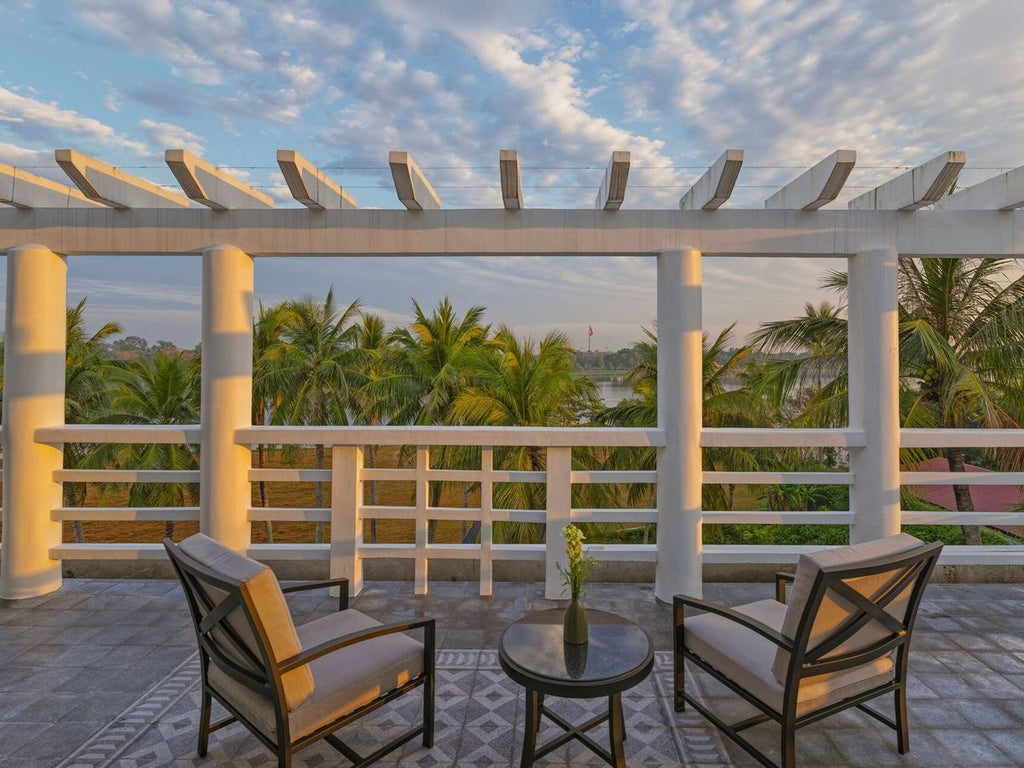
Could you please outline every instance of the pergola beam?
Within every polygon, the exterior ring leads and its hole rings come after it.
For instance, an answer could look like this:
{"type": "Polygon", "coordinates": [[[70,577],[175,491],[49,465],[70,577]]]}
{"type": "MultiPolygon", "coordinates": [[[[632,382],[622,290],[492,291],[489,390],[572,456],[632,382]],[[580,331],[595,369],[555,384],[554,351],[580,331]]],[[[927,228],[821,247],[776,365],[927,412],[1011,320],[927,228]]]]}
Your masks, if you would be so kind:
{"type": "Polygon", "coordinates": [[[840,149],[830,155],[770,196],[765,202],[765,208],[770,209],[801,210],[816,210],[837,198],[854,167],[856,162],[856,151],[840,149]]]}
{"type": "Polygon", "coordinates": [[[441,200],[410,154],[404,151],[390,151],[389,156],[389,162],[397,195],[399,199],[408,210],[429,210],[441,208],[441,200]]]}
{"type": "Polygon", "coordinates": [[[181,210],[132,210],[113,213],[105,209],[0,209],[0,251],[27,243],[39,243],[63,255],[197,255],[212,243],[229,243],[254,256],[407,256],[566,255],[641,256],[695,242],[704,256],[788,256],[839,257],[892,244],[902,257],[1024,257],[1024,230],[1016,215],[993,211],[928,211],[911,217],[896,211],[821,210],[808,212],[755,209],[725,209],[716,211],[622,210],[611,216],[597,210],[526,209],[511,217],[502,208],[440,211],[267,209],[217,212],[199,207],[181,210]]]}
{"type": "Polygon", "coordinates": [[[941,200],[952,186],[966,162],[966,153],[962,151],[948,151],[850,201],[848,207],[852,210],[890,210],[913,211],[941,200]]]}
{"type": "Polygon", "coordinates": [[[744,151],[739,149],[727,149],[680,200],[679,208],[683,210],[715,210],[728,200],[732,193],[744,160],[744,151]]]}
{"type": "Polygon", "coordinates": [[[102,205],[87,198],[77,189],[28,172],[15,167],[0,163],[0,203],[23,209],[44,208],[89,208],[102,207],[102,205]]]}
{"type": "Polygon", "coordinates": [[[935,206],[936,210],[990,210],[1009,211],[1024,208],[1024,165],[1001,175],[986,180],[941,199],[935,206]]]}
{"type": "Polygon", "coordinates": [[[165,161],[185,193],[187,197],[217,211],[250,208],[272,208],[273,203],[270,197],[226,173],[199,157],[184,149],[167,149],[165,153],[165,161]]]}
{"type": "Polygon", "coordinates": [[[613,151],[595,201],[595,208],[609,211],[618,210],[624,201],[630,167],[630,151],[613,151]]]}
{"type": "Polygon", "coordinates": [[[499,153],[499,166],[503,205],[506,210],[519,210],[525,207],[522,186],[517,149],[501,149],[499,153]]]}
{"type": "Polygon", "coordinates": [[[277,162],[294,199],[312,210],[354,209],[359,206],[355,199],[321,170],[313,165],[296,150],[277,150],[277,162]]]}
{"type": "Polygon", "coordinates": [[[111,207],[121,209],[144,208],[188,208],[189,200],[143,179],[120,171],[100,161],[70,149],[57,149],[54,159],[86,197],[111,207]]]}

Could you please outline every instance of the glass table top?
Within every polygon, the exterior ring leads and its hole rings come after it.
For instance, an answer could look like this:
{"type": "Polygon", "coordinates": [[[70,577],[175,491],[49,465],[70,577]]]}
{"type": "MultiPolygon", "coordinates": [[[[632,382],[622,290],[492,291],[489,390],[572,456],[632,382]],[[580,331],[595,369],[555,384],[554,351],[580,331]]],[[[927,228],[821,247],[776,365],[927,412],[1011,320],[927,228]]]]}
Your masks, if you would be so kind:
{"type": "Polygon", "coordinates": [[[587,683],[611,680],[635,672],[653,657],[653,643],[643,628],[617,615],[588,608],[589,642],[581,645],[566,644],[563,640],[564,609],[551,609],[530,614],[510,625],[503,635],[500,646],[500,653],[506,661],[529,675],[556,681],[587,683]]]}

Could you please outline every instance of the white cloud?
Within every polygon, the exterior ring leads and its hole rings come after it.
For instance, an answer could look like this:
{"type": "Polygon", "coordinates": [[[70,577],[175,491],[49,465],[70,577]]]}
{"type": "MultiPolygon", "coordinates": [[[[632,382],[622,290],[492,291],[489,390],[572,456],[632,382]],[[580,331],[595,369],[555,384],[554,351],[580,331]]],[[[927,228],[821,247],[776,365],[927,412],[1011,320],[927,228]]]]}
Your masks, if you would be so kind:
{"type": "Polygon", "coordinates": [[[0,86],[0,127],[6,127],[13,133],[25,139],[53,143],[57,140],[73,139],[95,142],[102,145],[128,149],[143,156],[148,150],[145,144],[131,140],[119,133],[112,127],[96,119],[83,116],[73,110],[62,109],[54,102],[48,102],[26,97],[0,86]]]}
{"type": "Polygon", "coordinates": [[[184,149],[194,154],[202,156],[205,150],[203,139],[185,128],[169,123],[159,122],[146,118],[138,122],[139,126],[148,136],[150,141],[158,147],[167,148],[184,149]]]}

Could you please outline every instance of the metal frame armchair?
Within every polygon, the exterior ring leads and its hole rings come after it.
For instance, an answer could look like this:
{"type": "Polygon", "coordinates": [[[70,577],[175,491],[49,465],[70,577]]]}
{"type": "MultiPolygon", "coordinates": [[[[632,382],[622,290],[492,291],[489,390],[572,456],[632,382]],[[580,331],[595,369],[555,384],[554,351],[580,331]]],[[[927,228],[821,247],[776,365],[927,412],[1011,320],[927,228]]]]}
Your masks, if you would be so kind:
{"type": "Polygon", "coordinates": [[[293,753],[323,738],[357,766],[367,766],[421,734],[424,747],[434,746],[435,619],[383,624],[348,606],[348,581],[342,578],[281,587],[269,567],[236,553],[199,533],[176,545],[168,538],[163,542],[182,585],[195,626],[201,662],[202,696],[197,750],[200,757],[207,755],[209,734],[237,720],[277,755],[279,768],[290,766],[293,753]],[[421,685],[423,689],[423,722],[370,754],[362,757],[333,732],[421,685]],[[337,585],[341,591],[338,612],[295,627],[283,593],[337,585]],[[230,712],[227,718],[211,724],[212,698],[230,712]],[[405,633],[415,630],[422,633],[422,642],[405,633]]]}
{"type": "Polygon", "coordinates": [[[906,690],[908,649],[921,597],[943,545],[926,545],[910,535],[901,535],[801,556],[795,575],[779,573],[776,582],[776,598],[730,608],[682,595],[674,597],[674,687],[676,711],[682,711],[688,703],[763,765],[777,765],[739,733],[745,729],[772,720],[781,725],[780,766],[791,768],[795,765],[795,730],[854,706],[896,730],[899,754],[909,751],[906,690]],[[734,723],[726,723],[685,690],[684,660],[696,664],[760,711],[756,715],[734,723]],[[891,692],[895,697],[895,721],[865,705],[866,701],[891,692]],[[687,606],[705,612],[696,616],[685,616],[687,606]],[[786,583],[792,584],[789,606],[785,605],[786,583]]]}

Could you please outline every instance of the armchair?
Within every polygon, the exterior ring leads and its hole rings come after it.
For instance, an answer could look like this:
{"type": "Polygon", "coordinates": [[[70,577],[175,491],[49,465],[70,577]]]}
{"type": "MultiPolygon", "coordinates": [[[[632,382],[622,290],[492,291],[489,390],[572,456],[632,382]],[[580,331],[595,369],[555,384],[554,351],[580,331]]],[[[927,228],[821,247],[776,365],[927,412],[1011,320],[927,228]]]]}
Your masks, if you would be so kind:
{"type": "Polygon", "coordinates": [[[899,754],[909,751],[906,703],[906,677],[909,643],[923,592],[943,545],[926,545],[910,535],[901,535],[801,556],[795,575],[779,574],[776,583],[777,597],[731,608],[680,595],[674,597],[674,687],[676,712],[689,704],[764,766],[777,765],[740,734],[744,729],[772,720],[781,726],[781,767],[795,766],[795,730],[854,705],[895,730],[899,754]],[[726,723],[685,690],[684,660],[696,664],[760,711],[741,722],[726,723]],[[892,692],[895,697],[895,721],[864,704],[867,700],[892,692]],[[687,607],[702,610],[701,615],[685,616],[687,607]],[[786,584],[791,584],[789,604],[784,604],[786,584]]]}
{"type": "Polygon", "coordinates": [[[279,768],[288,768],[294,752],[323,738],[358,767],[368,765],[421,734],[424,747],[434,745],[434,619],[384,624],[348,607],[348,582],[344,578],[281,587],[270,568],[232,551],[205,535],[195,534],[177,545],[167,538],[163,543],[182,585],[195,626],[201,662],[202,693],[197,752],[205,757],[210,733],[237,721],[277,755],[279,768]],[[423,687],[423,722],[367,756],[359,755],[333,732],[419,686],[423,687]],[[341,586],[338,612],[295,627],[283,594],[322,586],[341,586]],[[231,715],[211,724],[212,699],[216,699],[231,715]],[[422,633],[422,642],[405,633],[415,630],[422,633]]]}

